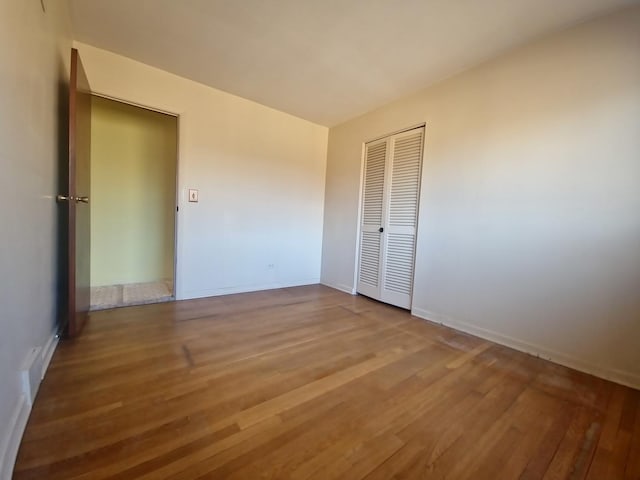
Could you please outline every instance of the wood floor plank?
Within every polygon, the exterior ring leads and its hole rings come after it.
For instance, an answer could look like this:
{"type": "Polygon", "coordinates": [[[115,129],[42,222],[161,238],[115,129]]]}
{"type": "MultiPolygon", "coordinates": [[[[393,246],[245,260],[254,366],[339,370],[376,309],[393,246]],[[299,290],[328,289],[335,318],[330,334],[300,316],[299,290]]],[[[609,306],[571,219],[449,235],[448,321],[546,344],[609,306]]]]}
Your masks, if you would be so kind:
{"type": "Polygon", "coordinates": [[[412,317],[408,312],[359,296],[352,296],[318,285],[93,312],[81,338],[60,343],[36,400],[19,450],[14,479],[176,479],[347,479],[351,480],[504,478],[537,479],[640,479],[640,392],[562,367],[458,331],[412,317]]]}
{"type": "Polygon", "coordinates": [[[549,467],[553,458],[557,451],[564,435],[569,426],[574,413],[570,408],[564,409],[555,416],[551,426],[542,438],[536,451],[531,454],[532,450],[526,450],[524,453],[530,457],[526,466],[520,475],[518,480],[533,480],[543,478],[549,467]]]}
{"type": "MultiPolygon", "coordinates": [[[[355,392],[349,389],[344,389],[338,396],[335,392],[315,398],[311,401],[280,414],[282,422],[278,427],[271,430],[252,437],[247,441],[242,442],[220,452],[215,452],[203,461],[196,463],[190,462],[182,467],[178,474],[166,477],[175,480],[182,478],[226,478],[250,464],[255,464],[257,460],[278,454],[279,450],[283,450],[286,461],[290,464],[304,459],[308,455],[313,455],[307,444],[301,442],[305,435],[313,434],[317,437],[322,436],[323,429],[330,428],[330,420],[355,410],[358,398],[355,392]],[[304,448],[290,449],[290,443],[304,446],[304,448]]],[[[274,462],[272,470],[274,474],[280,464],[274,462]]]]}
{"type": "Polygon", "coordinates": [[[600,432],[601,415],[589,407],[581,406],[574,408],[568,428],[543,478],[545,480],[556,480],[584,478],[600,432]]]}
{"type": "Polygon", "coordinates": [[[631,395],[635,401],[635,420],[630,429],[632,437],[631,443],[627,457],[625,468],[625,480],[637,479],[640,478],[640,391],[634,391],[631,395]]]}

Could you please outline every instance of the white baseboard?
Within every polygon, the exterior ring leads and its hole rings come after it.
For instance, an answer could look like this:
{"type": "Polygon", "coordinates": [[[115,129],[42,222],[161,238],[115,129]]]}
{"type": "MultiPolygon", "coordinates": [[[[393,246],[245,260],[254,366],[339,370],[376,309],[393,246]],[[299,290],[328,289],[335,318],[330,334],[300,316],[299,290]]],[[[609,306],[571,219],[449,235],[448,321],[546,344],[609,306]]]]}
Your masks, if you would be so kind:
{"type": "Polygon", "coordinates": [[[38,359],[26,359],[25,364],[31,365],[36,364],[40,370],[33,379],[37,381],[37,385],[29,385],[28,388],[23,385],[24,390],[21,394],[10,420],[7,431],[7,435],[0,444],[0,480],[10,480],[12,476],[16,458],[23,434],[26,427],[30,412],[32,403],[29,397],[32,393],[34,397],[40,383],[45,375],[52,357],[58,344],[59,336],[57,332],[53,332],[43,347],[34,349],[37,353],[38,359]]]}
{"type": "Polygon", "coordinates": [[[44,346],[42,350],[42,370],[41,379],[44,379],[45,375],[58,344],[60,336],[56,331],[50,337],[47,342],[44,346]]]}
{"type": "Polygon", "coordinates": [[[30,407],[32,406],[38,391],[42,378],[43,367],[42,364],[42,347],[33,347],[28,353],[23,364],[20,372],[22,379],[22,390],[26,397],[30,407]]]}
{"type": "Polygon", "coordinates": [[[0,480],[10,480],[12,476],[16,458],[24,430],[28,421],[30,410],[30,406],[26,395],[22,394],[19,399],[18,403],[15,408],[8,427],[8,434],[4,441],[0,446],[0,480]]]}
{"type": "Polygon", "coordinates": [[[355,295],[356,293],[356,289],[351,286],[343,284],[335,284],[330,282],[322,281],[321,279],[321,284],[349,294],[351,295],[355,295]]]}
{"type": "Polygon", "coordinates": [[[311,279],[305,279],[289,282],[239,286],[193,291],[180,292],[177,296],[177,300],[183,300],[201,298],[251,292],[284,288],[317,284],[321,282],[319,278],[313,278],[311,279]]]}
{"type": "Polygon", "coordinates": [[[458,321],[447,316],[419,308],[413,308],[411,313],[415,316],[431,322],[436,323],[512,348],[550,361],[573,369],[640,390],[640,375],[634,373],[600,366],[563,353],[505,335],[464,322],[458,321]]]}

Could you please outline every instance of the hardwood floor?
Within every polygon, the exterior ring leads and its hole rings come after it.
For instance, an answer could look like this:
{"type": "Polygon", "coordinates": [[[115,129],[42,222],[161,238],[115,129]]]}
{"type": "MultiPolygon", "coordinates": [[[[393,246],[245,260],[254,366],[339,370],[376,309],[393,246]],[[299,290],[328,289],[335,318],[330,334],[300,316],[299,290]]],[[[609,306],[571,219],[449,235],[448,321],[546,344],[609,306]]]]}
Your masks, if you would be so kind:
{"type": "Polygon", "coordinates": [[[383,480],[395,478],[462,479],[640,479],[640,392],[580,373],[410,316],[407,312],[360,297],[355,297],[321,286],[304,287],[127,308],[93,313],[80,339],[60,343],[36,401],[18,454],[15,479],[316,479],[383,480]]]}

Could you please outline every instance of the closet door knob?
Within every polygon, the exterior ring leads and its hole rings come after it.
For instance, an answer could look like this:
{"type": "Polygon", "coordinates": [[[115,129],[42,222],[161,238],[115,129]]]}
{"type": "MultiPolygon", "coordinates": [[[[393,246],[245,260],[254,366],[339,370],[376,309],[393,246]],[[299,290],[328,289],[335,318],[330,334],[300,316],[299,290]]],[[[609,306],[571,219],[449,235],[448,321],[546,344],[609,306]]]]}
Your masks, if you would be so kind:
{"type": "Polygon", "coordinates": [[[380,227],[378,231],[381,233],[385,230],[384,229],[383,227],[380,227]]]}

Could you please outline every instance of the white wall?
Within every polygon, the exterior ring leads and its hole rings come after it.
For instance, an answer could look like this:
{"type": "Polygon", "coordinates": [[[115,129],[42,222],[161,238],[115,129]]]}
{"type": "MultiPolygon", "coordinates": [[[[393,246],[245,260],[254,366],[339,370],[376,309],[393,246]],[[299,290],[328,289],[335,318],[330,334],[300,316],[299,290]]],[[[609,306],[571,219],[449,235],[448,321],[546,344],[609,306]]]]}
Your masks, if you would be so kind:
{"type": "Polygon", "coordinates": [[[322,282],[349,291],[354,285],[355,248],[362,145],[366,140],[426,121],[426,140],[419,222],[413,313],[622,382],[640,387],[640,8],[636,7],[593,21],[536,42],[442,82],[419,93],[331,129],[329,136],[322,275],[322,282]]]}
{"type": "Polygon", "coordinates": [[[2,283],[0,290],[0,478],[9,478],[17,449],[30,407],[21,388],[20,370],[32,348],[40,349],[35,363],[43,363],[52,351],[52,341],[55,330],[56,302],[56,206],[58,155],[64,153],[67,93],[68,67],[71,47],[69,18],[65,2],[47,2],[47,12],[43,12],[39,1],[2,1],[0,5],[0,165],[0,190],[3,200],[0,204],[0,223],[2,227],[2,239],[0,245],[0,276],[2,283]]]}
{"type": "Polygon", "coordinates": [[[327,136],[329,129],[91,46],[77,43],[93,93],[99,94],[179,115],[179,201],[176,286],[178,298],[189,298],[319,282],[320,274],[327,136]],[[189,188],[199,189],[199,203],[189,203],[186,196],[189,188]]]}

